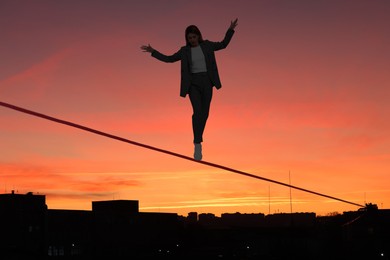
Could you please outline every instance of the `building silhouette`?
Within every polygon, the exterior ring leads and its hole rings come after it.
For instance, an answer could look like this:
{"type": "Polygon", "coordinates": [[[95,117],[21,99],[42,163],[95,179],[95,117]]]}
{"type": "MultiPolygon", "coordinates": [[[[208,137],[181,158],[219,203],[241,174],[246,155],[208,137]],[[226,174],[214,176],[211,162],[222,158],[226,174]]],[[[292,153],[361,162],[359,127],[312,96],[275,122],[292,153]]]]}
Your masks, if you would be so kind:
{"type": "Polygon", "coordinates": [[[12,194],[0,194],[0,259],[175,259],[329,259],[388,259],[390,240],[390,210],[379,210],[372,204],[363,209],[330,216],[317,216],[313,213],[282,213],[266,215],[259,213],[247,214],[237,213],[224,213],[219,217],[209,213],[190,212],[186,218],[173,213],[151,213],[139,212],[139,202],[135,200],[92,201],[92,210],[55,210],[47,208],[44,195],[26,194],[12,194]]]}
{"type": "Polygon", "coordinates": [[[5,258],[18,257],[25,257],[38,258],[45,254],[46,245],[47,223],[47,207],[45,201],[45,196],[41,195],[33,195],[31,192],[24,195],[18,194],[17,195],[13,190],[11,194],[0,194],[0,228],[1,232],[0,239],[0,250],[5,258]]]}

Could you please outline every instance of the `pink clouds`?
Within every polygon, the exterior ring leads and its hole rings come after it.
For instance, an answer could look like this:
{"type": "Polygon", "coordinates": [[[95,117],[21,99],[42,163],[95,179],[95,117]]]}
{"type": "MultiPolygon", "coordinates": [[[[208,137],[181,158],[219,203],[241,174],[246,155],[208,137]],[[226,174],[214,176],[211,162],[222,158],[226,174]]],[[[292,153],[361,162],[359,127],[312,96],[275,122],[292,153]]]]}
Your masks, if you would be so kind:
{"type": "Polygon", "coordinates": [[[47,76],[57,70],[60,64],[70,53],[70,49],[65,49],[61,51],[56,53],[42,61],[40,61],[33,65],[29,68],[5,79],[0,82],[1,89],[4,94],[7,93],[8,95],[13,92],[15,96],[15,94],[24,91],[23,96],[25,95],[30,97],[34,99],[41,98],[45,90],[48,86],[49,81],[47,76]],[[20,85],[24,86],[23,89],[18,88],[20,85]]]}
{"type": "Polygon", "coordinates": [[[118,176],[108,176],[104,174],[81,172],[77,174],[68,172],[59,173],[59,168],[54,168],[38,166],[33,164],[25,164],[19,163],[17,164],[0,164],[0,171],[2,175],[1,181],[5,184],[8,193],[12,189],[19,193],[25,193],[31,191],[47,195],[48,199],[53,200],[64,200],[77,198],[81,201],[102,197],[106,199],[111,197],[115,191],[137,187],[142,184],[138,181],[122,175],[118,176]]]}

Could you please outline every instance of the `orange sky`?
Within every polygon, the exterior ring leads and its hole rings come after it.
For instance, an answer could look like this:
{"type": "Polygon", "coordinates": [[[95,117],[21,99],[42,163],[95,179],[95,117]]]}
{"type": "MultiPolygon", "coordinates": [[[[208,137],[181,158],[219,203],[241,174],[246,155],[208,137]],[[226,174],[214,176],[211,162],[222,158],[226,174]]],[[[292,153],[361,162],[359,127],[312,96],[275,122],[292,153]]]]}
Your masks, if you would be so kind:
{"type": "MultiPolygon", "coordinates": [[[[139,1],[1,1],[0,6],[0,100],[137,141],[192,156],[191,106],[189,100],[179,97],[180,63],[165,64],[140,51],[139,46],[149,43],[162,53],[172,54],[184,44],[184,29],[191,24],[197,24],[205,39],[221,41],[232,19],[239,18],[235,34],[228,48],[216,53],[223,88],[214,92],[211,110],[204,137],[203,159],[287,183],[290,170],[292,184],[362,204],[367,201],[384,208],[390,207],[390,73],[390,3],[386,1],[334,0],[302,1],[158,1],[139,1]]],[[[97,136],[0,107],[0,192],[16,190],[20,193],[33,192],[47,195],[48,208],[91,209],[91,200],[126,199],[140,200],[140,211],[174,212],[185,215],[190,211],[219,213],[228,212],[290,212],[289,189],[175,158],[97,136]]],[[[323,214],[334,211],[357,210],[354,206],[292,190],[293,211],[323,214]]]]}

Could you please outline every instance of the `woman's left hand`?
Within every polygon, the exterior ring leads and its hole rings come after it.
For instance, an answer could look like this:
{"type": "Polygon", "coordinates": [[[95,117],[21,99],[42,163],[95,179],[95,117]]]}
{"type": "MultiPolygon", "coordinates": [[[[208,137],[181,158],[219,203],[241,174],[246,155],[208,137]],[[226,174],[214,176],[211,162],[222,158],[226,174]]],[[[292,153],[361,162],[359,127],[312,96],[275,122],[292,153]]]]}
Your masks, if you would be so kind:
{"type": "Polygon", "coordinates": [[[229,29],[234,30],[235,28],[238,24],[237,21],[238,23],[238,18],[237,18],[233,21],[231,21],[231,25],[230,25],[229,29]]]}

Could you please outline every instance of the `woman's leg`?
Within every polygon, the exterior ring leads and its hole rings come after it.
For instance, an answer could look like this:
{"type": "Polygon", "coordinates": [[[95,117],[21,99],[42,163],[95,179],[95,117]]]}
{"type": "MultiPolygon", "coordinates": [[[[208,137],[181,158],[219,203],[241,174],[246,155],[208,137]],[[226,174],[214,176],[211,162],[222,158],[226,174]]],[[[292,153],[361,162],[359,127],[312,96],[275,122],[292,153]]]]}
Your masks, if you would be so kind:
{"type": "Polygon", "coordinates": [[[194,143],[199,143],[203,142],[203,134],[207,120],[209,115],[210,105],[212,98],[212,85],[210,80],[207,74],[196,75],[196,73],[193,77],[189,95],[193,110],[192,120],[192,124],[194,137],[194,143]]]}
{"type": "MultiPolygon", "coordinates": [[[[208,76],[209,75],[204,75],[203,78],[203,84],[202,103],[202,112],[200,130],[201,128],[201,136],[203,137],[203,134],[209,114],[212,97],[212,93],[213,89],[212,88],[212,84],[208,76]]],[[[202,139],[203,142],[203,138],[202,139]]]]}

